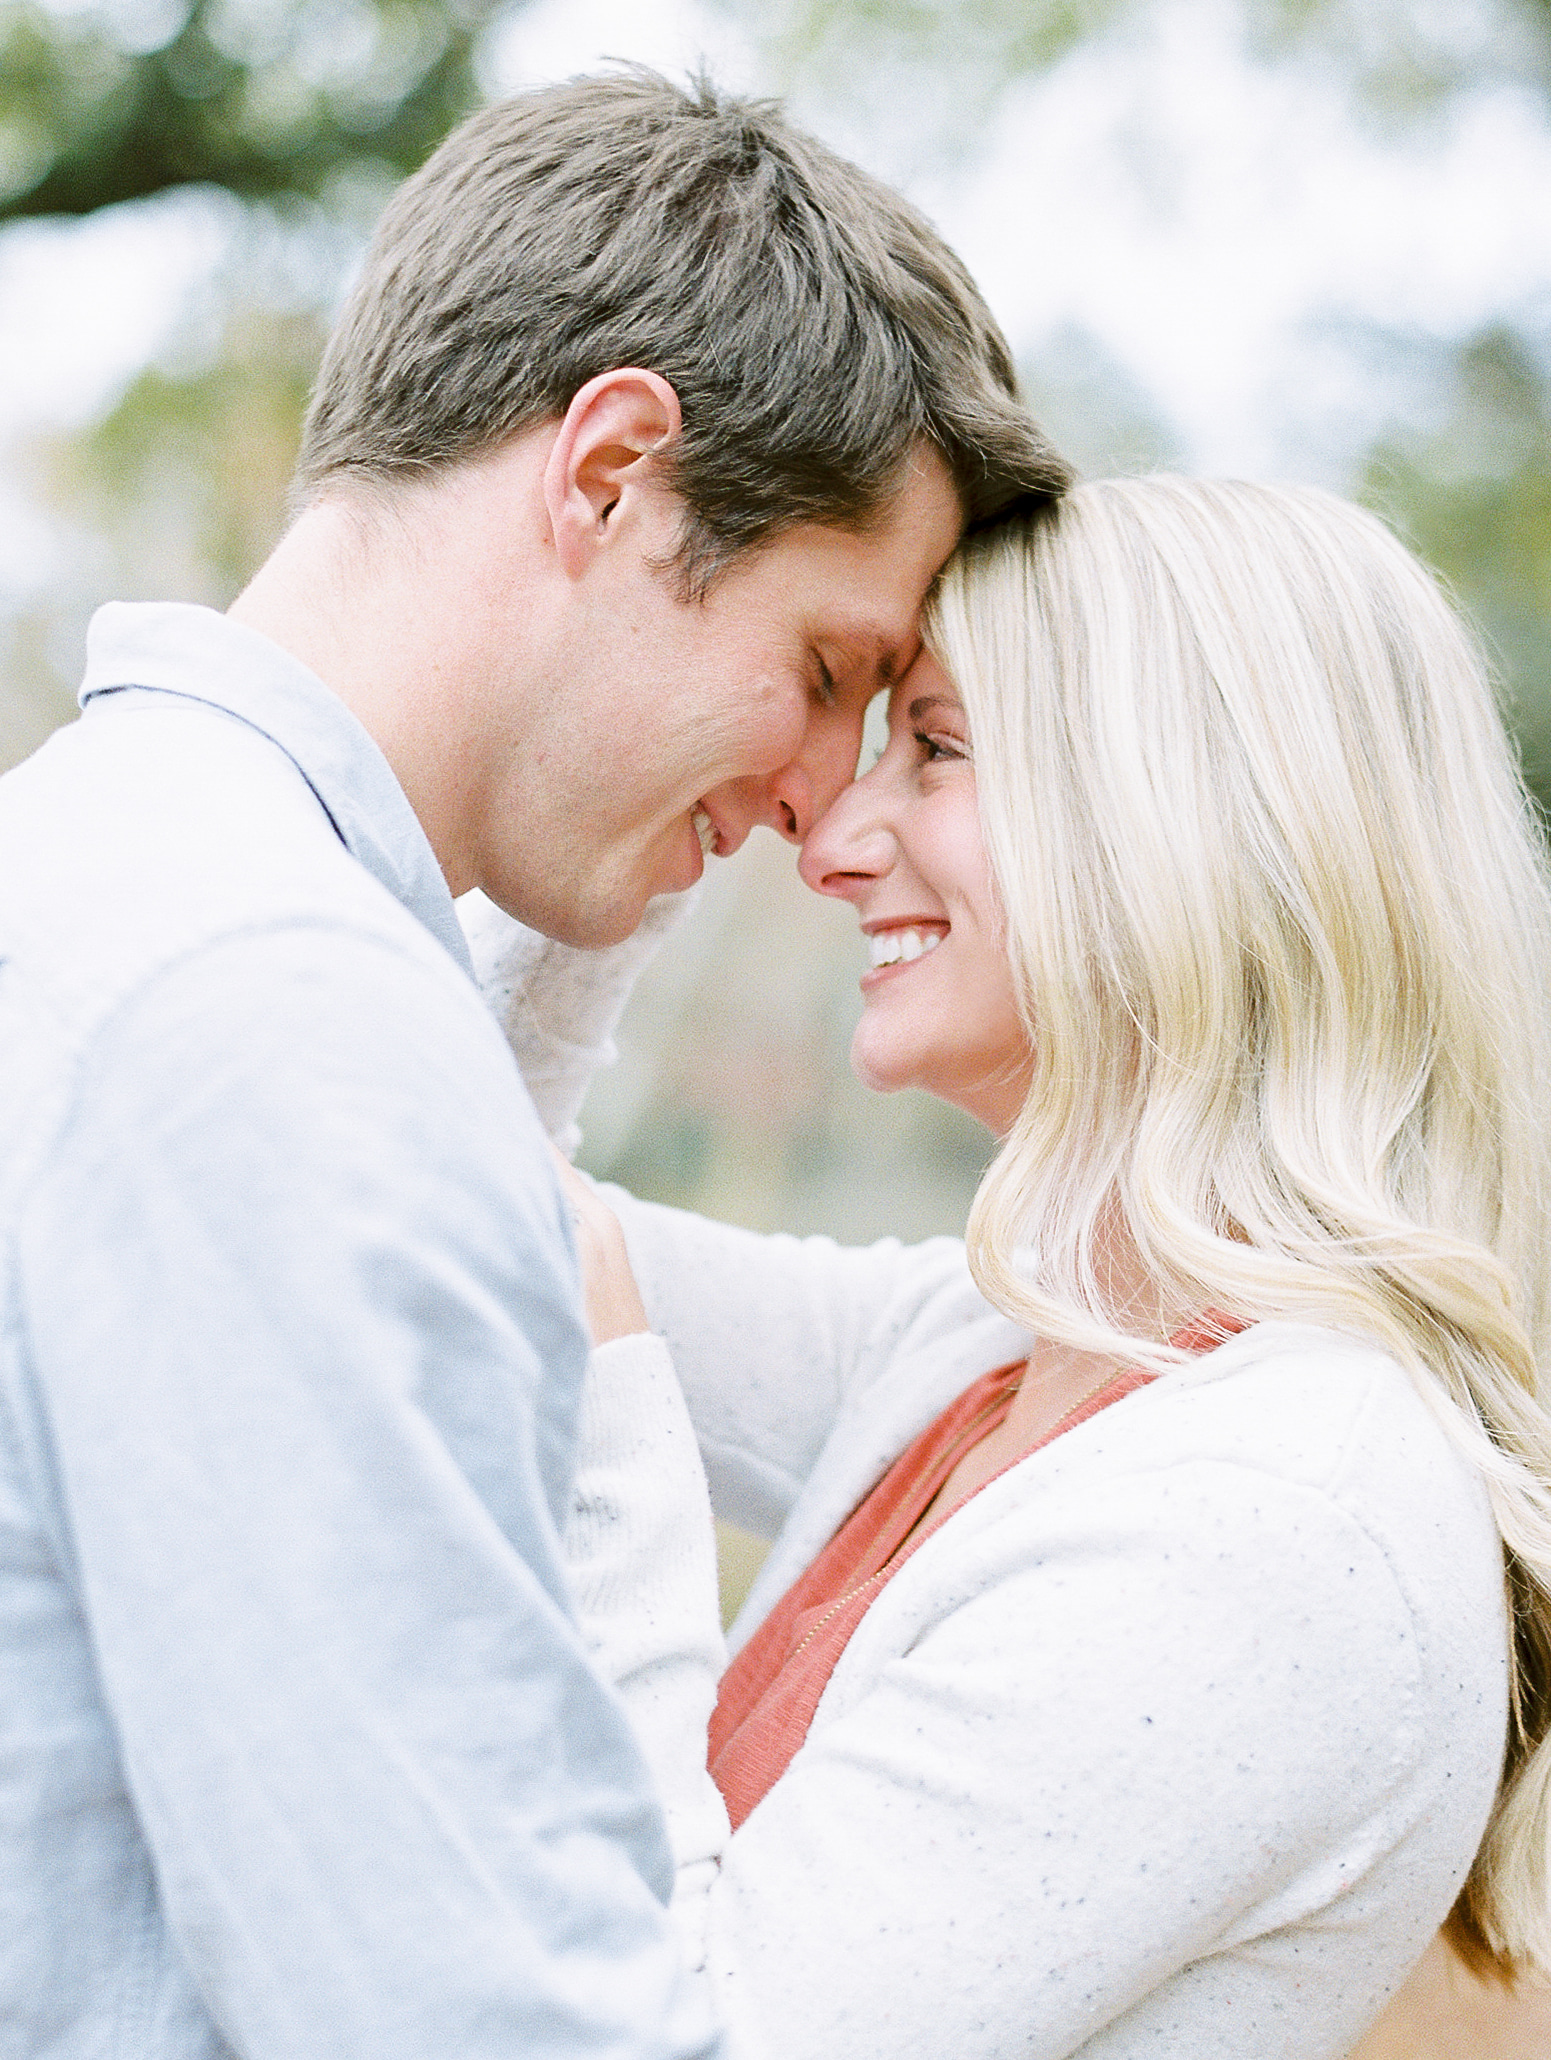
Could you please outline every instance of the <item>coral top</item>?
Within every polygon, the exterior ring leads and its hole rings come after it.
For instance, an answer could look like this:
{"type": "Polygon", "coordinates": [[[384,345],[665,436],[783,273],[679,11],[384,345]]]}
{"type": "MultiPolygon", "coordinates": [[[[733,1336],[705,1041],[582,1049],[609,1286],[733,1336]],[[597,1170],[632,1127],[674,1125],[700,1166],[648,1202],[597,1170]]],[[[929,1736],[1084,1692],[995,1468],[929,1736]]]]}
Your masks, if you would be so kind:
{"type": "MultiPolygon", "coordinates": [[[[723,1675],[709,1733],[710,1768],[736,1830],[783,1773],[802,1744],[833,1669],[862,1618],[884,1586],[922,1543],[972,1497],[966,1494],[913,1537],[911,1533],[964,1455],[1003,1423],[1027,1366],[1024,1360],[990,1371],[968,1388],[906,1449],[766,1618],[723,1675]]],[[[991,1479],[1158,1376],[1130,1368],[1091,1393],[991,1479]]],[[[1237,1320],[1211,1312],[1169,1339],[1182,1350],[1205,1352],[1245,1326],[1237,1320]]]]}

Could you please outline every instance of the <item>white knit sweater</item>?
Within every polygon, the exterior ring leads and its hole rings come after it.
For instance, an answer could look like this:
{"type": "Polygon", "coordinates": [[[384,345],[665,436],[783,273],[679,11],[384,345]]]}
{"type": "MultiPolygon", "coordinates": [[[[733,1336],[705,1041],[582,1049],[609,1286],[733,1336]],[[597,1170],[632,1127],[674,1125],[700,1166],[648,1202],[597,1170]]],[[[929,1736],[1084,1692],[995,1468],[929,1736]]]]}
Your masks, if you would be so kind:
{"type": "MultiPolygon", "coordinates": [[[[1333,2060],[1346,2053],[1426,1945],[1461,1884],[1489,1810],[1505,1736],[1505,1638],[1499,1548],[1484,1496],[1403,1371],[1368,1345],[1330,1332],[1268,1323],[1071,1431],[987,1487],[922,1546],[874,1603],[834,1672],[803,1749],[735,1837],[702,1770],[716,1646],[707,1508],[664,1342],[624,1339],[595,1355],[580,1482],[592,1512],[573,1531],[579,1594],[597,1658],[638,1719],[674,1825],[690,1949],[715,1987],[738,2054],[765,2060],[965,2060],[1081,2054],[1084,2060],[1333,2060]]],[[[618,1198],[653,1320],[673,1342],[724,1514],[745,1523],[785,1514],[784,1530],[737,1630],[745,1635],[907,1442],[970,1378],[1017,1353],[1017,1336],[978,1299],[953,1242],[846,1252],[824,1240],[764,1239],[618,1198]]]]}
{"type": "Polygon", "coordinates": [[[720,1513],[779,1538],[733,1636],[746,1635],[915,1434],[978,1374],[1021,1353],[1020,1335],[977,1296],[956,1241],[845,1250],[824,1239],[762,1238],[615,1195],[656,1335],[621,1340],[594,1354],[583,1416],[577,1508],[567,1545],[596,1662],[622,1693],[661,1785],[681,1867],[679,1902],[691,1957],[714,1987],[738,2060],[1142,2060],[1338,2060],[1422,1952],[1457,1891],[1483,1829],[1501,1760],[1506,1716],[1506,1640],[1499,1546],[1484,1494],[1406,1374],[1369,1344],[1328,1331],[1266,1323],[1107,1410],[995,1480],[927,1541],[879,1595],[836,1667],[802,1750],[735,1837],[705,1771],[705,1724],[721,1659],[706,1486],[678,1383],[681,1379],[720,1513]]]}

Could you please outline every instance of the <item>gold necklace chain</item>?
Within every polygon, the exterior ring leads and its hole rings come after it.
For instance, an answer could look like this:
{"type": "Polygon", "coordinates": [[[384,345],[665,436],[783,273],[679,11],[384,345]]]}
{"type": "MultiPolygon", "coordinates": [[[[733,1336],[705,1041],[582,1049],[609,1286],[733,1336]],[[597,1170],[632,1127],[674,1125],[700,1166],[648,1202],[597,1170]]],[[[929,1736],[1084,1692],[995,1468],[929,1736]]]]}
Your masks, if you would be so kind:
{"type": "Polygon", "coordinates": [[[887,1562],[864,1581],[834,1602],[812,1626],[789,1655],[786,1664],[798,1657],[812,1640],[837,1613],[874,1583],[887,1572],[891,1562],[887,1562]]]}
{"type": "MultiPolygon", "coordinates": [[[[811,1626],[800,1642],[789,1654],[788,1663],[799,1655],[824,1626],[843,1608],[886,1574],[910,1537],[909,1532],[879,1568],[836,1600],[811,1626]]],[[[979,1408],[969,1422],[964,1425],[944,1456],[950,1474],[968,1438],[999,1409],[1011,1408],[1010,1400],[1004,1391],[1000,1391],[979,1408]]],[[[944,1462],[939,1460],[939,1471],[944,1462]]]]}

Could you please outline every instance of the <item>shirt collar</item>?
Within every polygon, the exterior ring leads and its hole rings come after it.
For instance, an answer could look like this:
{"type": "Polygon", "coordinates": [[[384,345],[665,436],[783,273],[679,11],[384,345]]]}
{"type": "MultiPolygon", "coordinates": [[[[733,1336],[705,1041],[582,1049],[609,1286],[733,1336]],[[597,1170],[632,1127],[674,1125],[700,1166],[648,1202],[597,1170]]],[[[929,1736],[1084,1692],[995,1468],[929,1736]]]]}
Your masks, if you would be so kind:
{"type": "Polygon", "coordinates": [[[290,758],[320,803],[345,847],[473,976],[469,953],[446,881],[418,819],[378,745],[350,710],[313,672],[266,636],[209,608],[177,603],[111,603],[96,611],[88,631],[86,672],[78,699],[83,709],[95,698],[130,689],[162,692],[204,702],[251,725],[290,758]]]}

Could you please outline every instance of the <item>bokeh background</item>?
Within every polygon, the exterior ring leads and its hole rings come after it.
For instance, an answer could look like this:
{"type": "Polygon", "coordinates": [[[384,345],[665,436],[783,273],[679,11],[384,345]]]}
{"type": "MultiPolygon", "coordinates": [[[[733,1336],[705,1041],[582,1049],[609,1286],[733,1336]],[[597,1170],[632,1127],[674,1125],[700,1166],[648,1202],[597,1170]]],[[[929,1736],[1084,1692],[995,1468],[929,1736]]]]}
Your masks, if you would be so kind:
{"type": "MultiPolygon", "coordinates": [[[[1551,800],[1551,0],[485,0],[16,0],[0,5],[0,765],[18,760],[72,713],[88,615],[106,597],[229,600],[277,534],[302,404],[327,322],[385,194],[480,99],[621,58],[680,73],[702,60],[735,88],[785,94],[803,121],[913,195],[964,253],[1017,347],[1032,400],[1085,472],[1173,468],[1314,480],[1355,493],[1386,513],[1448,579],[1491,647],[1534,786],[1551,800]]],[[[785,847],[764,835],[714,875],[694,922],[644,982],[586,1116],[586,1163],[644,1191],[758,1225],[827,1229],[851,1238],[958,1227],[987,1153],[974,1128],[921,1097],[869,1098],[845,1067],[862,957],[850,912],[804,895],[785,847]]]]}

